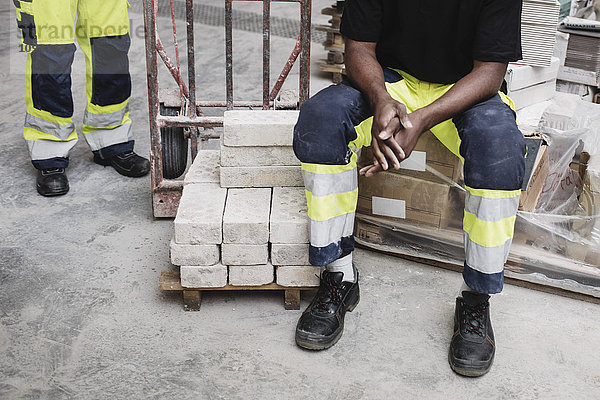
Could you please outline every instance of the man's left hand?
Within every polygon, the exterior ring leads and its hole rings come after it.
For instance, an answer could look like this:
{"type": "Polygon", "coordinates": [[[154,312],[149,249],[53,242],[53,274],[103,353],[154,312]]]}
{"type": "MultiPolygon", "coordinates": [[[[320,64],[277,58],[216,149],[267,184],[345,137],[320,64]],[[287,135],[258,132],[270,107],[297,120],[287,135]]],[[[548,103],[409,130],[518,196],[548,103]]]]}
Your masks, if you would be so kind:
{"type": "MultiPolygon", "coordinates": [[[[390,123],[399,125],[390,128],[397,131],[393,136],[383,139],[376,135],[372,135],[372,147],[375,154],[378,152],[385,154],[393,153],[395,148],[401,148],[405,156],[404,159],[409,157],[416,144],[419,137],[424,130],[424,123],[419,110],[417,110],[407,116],[411,124],[401,124],[398,118],[394,118],[390,123]],[[409,125],[409,127],[404,126],[409,125]]],[[[370,176],[376,173],[385,170],[375,157],[372,164],[364,167],[359,170],[360,175],[370,176]]]]}

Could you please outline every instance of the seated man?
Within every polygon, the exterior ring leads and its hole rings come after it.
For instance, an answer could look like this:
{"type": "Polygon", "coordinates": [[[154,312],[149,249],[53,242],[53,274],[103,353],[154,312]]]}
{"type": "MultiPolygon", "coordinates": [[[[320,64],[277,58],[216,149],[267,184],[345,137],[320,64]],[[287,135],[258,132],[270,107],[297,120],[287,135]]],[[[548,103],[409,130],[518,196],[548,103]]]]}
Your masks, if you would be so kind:
{"type": "Polygon", "coordinates": [[[520,28],[521,0],[494,1],[472,0],[465,1],[347,0],[341,26],[346,42],[346,67],[349,80],[324,89],[303,105],[294,133],[294,151],[302,162],[310,222],[310,263],[325,267],[317,295],[298,321],[295,340],[299,346],[315,350],[329,348],[342,336],[345,312],[352,311],[359,301],[358,272],[352,262],[354,216],[358,193],[356,164],[358,148],[371,145],[374,153],[373,164],[359,171],[368,176],[380,171],[399,167],[399,162],[410,154],[422,132],[429,130],[464,163],[464,177],[467,190],[463,224],[466,259],[463,273],[464,283],[456,302],[454,333],[451,338],[449,358],[452,369],[461,375],[476,376],[485,374],[491,366],[495,352],[494,337],[489,315],[489,295],[502,291],[504,266],[512,239],[524,169],[525,143],[517,126],[511,100],[500,89],[508,62],[521,59],[520,28]]]}

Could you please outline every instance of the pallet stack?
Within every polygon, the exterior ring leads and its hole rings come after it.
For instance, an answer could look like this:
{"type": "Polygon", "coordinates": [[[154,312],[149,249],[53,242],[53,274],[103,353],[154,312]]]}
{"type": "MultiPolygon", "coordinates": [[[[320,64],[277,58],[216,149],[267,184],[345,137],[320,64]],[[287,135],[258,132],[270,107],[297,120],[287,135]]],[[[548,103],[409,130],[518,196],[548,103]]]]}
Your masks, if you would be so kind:
{"type": "Polygon", "coordinates": [[[340,32],[340,26],[344,5],[344,1],[339,1],[330,7],[325,8],[321,10],[321,14],[330,16],[329,25],[317,25],[315,29],[326,32],[327,38],[323,45],[327,53],[327,58],[319,61],[320,69],[325,72],[332,73],[332,80],[335,84],[341,82],[343,73],[345,75],[344,56],[344,39],[340,32]]]}
{"type": "MultiPolygon", "coordinates": [[[[292,133],[299,111],[227,111],[224,117],[224,129],[220,150],[212,151],[200,150],[186,177],[182,197],[174,224],[175,232],[170,247],[172,264],[180,266],[180,290],[188,291],[215,290],[286,289],[286,305],[289,289],[294,289],[299,297],[299,290],[318,286],[319,267],[310,266],[308,262],[308,219],[300,164],[292,150],[292,133]]],[[[171,289],[162,283],[161,288],[168,290],[178,290],[177,282],[171,289]]],[[[289,307],[299,308],[298,301],[289,307]]]]}

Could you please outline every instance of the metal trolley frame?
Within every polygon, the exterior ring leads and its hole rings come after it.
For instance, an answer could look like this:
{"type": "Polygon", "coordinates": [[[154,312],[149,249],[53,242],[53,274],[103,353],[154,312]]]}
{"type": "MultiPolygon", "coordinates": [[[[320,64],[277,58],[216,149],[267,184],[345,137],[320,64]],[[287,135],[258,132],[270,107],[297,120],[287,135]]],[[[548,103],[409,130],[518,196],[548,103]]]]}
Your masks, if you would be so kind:
{"type": "Polygon", "coordinates": [[[297,107],[309,98],[311,15],[311,0],[225,0],[225,45],[226,95],[224,101],[197,101],[196,72],[194,49],[194,7],[193,0],[185,0],[187,63],[187,84],[182,75],[179,59],[179,47],[175,21],[174,2],[170,0],[175,58],[168,55],[158,34],[157,18],[159,0],[143,0],[148,92],[149,114],[151,145],[150,153],[153,213],[155,217],[175,217],[183,186],[182,180],[164,178],[165,155],[164,144],[161,140],[161,129],[170,128],[182,128],[187,150],[187,140],[191,142],[191,157],[195,159],[198,149],[198,140],[220,137],[210,128],[223,127],[223,116],[205,116],[203,110],[210,108],[222,108],[228,110],[236,108],[253,108],[272,109],[283,84],[296,61],[299,57],[299,90],[297,107]],[[250,101],[242,101],[234,100],[233,82],[233,54],[232,50],[233,38],[233,1],[262,1],[263,21],[262,33],[263,41],[263,81],[262,100],[250,101]],[[270,35],[271,2],[300,3],[300,31],[295,45],[276,82],[272,86],[270,80],[270,35]],[[163,96],[163,91],[159,94],[158,66],[160,57],[179,89],[175,91],[175,96],[163,96]],[[180,109],[173,115],[162,115],[160,109],[167,101],[171,107],[180,109]]]}

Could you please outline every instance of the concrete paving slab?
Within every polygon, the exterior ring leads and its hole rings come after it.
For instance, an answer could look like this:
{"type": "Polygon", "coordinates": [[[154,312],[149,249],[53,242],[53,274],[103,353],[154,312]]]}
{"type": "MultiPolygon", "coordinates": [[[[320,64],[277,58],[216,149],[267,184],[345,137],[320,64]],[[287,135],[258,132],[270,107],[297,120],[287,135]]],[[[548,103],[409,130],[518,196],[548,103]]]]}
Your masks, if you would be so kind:
{"type": "Polygon", "coordinates": [[[223,243],[229,243],[266,245],[269,240],[269,220],[272,188],[246,188],[244,189],[229,189],[223,217],[223,243]]]}
{"type": "Polygon", "coordinates": [[[225,146],[261,146],[265,147],[274,146],[292,146],[293,134],[293,128],[298,118],[299,111],[293,110],[233,110],[224,112],[223,131],[223,142],[225,146]]]}
{"type": "Polygon", "coordinates": [[[228,167],[265,166],[299,166],[300,162],[296,157],[291,147],[287,146],[255,147],[248,146],[244,147],[233,147],[221,145],[221,156],[220,161],[222,166],[228,167]]]}
{"type": "Polygon", "coordinates": [[[308,256],[309,252],[309,243],[299,244],[283,244],[273,243],[271,246],[271,260],[274,265],[309,265],[309,260],[308,256]]]}
{"type": "Polygon", "coordinates": [[[226,265],[255,265],[266,264],[269,258],[268,244],[248,244],[226,243],[221,244],[221,256],[222,262],[226,265]]]}
{"type": "Polygon", "coordinates": [[[289,287],[302,287],[319,286],[319,278],[321,270],[321,267],[317,267],[309,265],[299,265],[291,266],[276,266],[276,281],[279,285],[289,287]]]}
{"type": "Polygon", "coordinates": [[[229,266],[229,284],[236,286],[258,286],[268,284],[274,282],[274,268],[272,264],[268,263],[269,264],[257,265],[237,265],[239,266],[233,265],[229,266]]]}
{"type": "Polygon", "coordinates": [[[222,187],[237,188],[264,187],[279,187],[294,186],[299,187],[304,185],[303,178],[300,166],[264,166],[260,167],[220,167],[220,181],[222,187]]]}
{"type": "Polygon", "coordinates": [[[222,243],[223,237],[223,214],[225,207],[225,202],[227,195],[227,190],[214,183],[185,185],[178,209],[177,215],[174,221],[174,232],[175,241],[180,244],[201,245],[218,244],[222,243]]]}
{"type": "Polygon", "coordinates": [[[220,150],[199,150],[196,157],[186,173],[184,177],[184,183],[185,185],[197,183],[219,183],[220,179],[219,169],[220,161],[220,150]]]}
{"type": "Polygon", "coordinates": [[[270,225],[271,243],[277,243],[296,244],[309,242],[309,223],[307,213],[307,206],[304,187],[281,187],[273,189],[273,196],[270,225]]]}
{"type": "Polygon", "coordinates": [[[228,267],[220,263],[208,266],[203,265],[199,266],[181,266],[180,269],[181,285],[186,288],[203,288],[222,287],[227,284],[228,274],[228,267]]]}
{"type": "Polygon", "coordinates": [[[170,243],[170,259],[172,264],[180,266],[183,265],[213,265],[219,262],[220,258],[220,252],[219,245],[215,244],[204,245],[176,244],[174,237],[170,243]]]}

